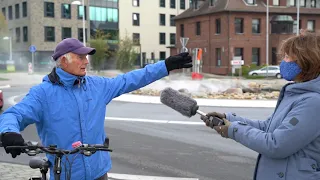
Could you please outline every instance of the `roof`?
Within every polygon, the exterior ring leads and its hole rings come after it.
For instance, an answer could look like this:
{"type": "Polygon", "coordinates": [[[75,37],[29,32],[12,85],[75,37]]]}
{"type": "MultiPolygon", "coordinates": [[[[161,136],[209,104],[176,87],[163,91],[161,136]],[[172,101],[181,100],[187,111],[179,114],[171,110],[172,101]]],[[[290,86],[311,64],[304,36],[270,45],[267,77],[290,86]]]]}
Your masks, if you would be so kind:
{"type": "MultiPolygon", "coordinates": [[[[198,16],[212,14],[220,12],[247,12],[266,13],[266,4],[262,1],[264,0],[256,0],[256,5],[247,5],[244,0],[217,0],[217,1],[214,6],[210,6],[209,4],[209,0],[204,0],[203,4],[197,9],[196,10],[191,7],[180,14],[173,19],[176,20],[188,18],[198,16]]],[[[279,6],[269,6],[269,13],[280,14],[296,14],[297,12],[297,8],[295,7],[279,6]]],[[[301,7],[300,10],[300,14],[320,14],[320,12],[319,8],[309,8],[301,7]]]]}

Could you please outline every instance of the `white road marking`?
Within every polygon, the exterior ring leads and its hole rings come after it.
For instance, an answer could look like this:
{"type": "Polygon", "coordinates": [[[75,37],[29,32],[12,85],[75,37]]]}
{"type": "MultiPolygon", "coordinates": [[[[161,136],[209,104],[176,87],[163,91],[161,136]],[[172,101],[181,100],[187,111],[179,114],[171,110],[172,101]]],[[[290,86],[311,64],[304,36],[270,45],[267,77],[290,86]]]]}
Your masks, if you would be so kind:
{"type": "Polygon", "coordinates": [[[197,178],[187,178],[171,177],[150,176],[136,175],[124,174],[108,173],[108,176],[110,180],[114,179],[113,178],[117,180],[200,180],[197,178]]]}
{"type": "Polygon", "coordinates": [[[110,121],[121,121],[138,122],[152,123],[167,124],[176,124],[193,125],[204,125],[204,122],[201,122],[201,119],[199,122],[183,121],[179,121],[163,120],[150,119],[134,118],[130,118],[114,117],[105,117],[105,120],[110,121]]]}
{"type": "Polygon", "coordinates": [[[4,86],[0,86],[0,89],[10,88],[12,86],[8,85],[2,85],[4,86]]]}

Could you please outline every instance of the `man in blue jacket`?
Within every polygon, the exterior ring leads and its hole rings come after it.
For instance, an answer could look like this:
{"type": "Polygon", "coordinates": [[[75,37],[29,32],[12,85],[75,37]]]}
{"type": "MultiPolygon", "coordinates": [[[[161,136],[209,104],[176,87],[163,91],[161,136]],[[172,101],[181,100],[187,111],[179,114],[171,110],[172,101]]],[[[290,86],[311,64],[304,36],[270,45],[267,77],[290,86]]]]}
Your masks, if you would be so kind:
{"type": "MultiPolygon", "coordinates": [[[[72,149],[72,143],[78,141],[89,144],[103,144],[106,138],[104,127],[106,105],[114,98],[126,93],[136,90],[145,86],[168,75],[170,71],[175,69],[188,68],[192,67],[192,60],[188,53],[184,53],[174,56],[170,56],[165,60],[149,65],[142,69],[132,71],[114,78],[109,78],[94,76],[86,76],[86,68],[88,64],[87,54],[92,55],[95,53],[95,49],[84,46],[79,40],[72,38],[68,38],[60,42],[57,46],[52,57],[56,61],[57,65],[50,74],[44,77],[42,83],[31,88],[29,92],[22,101],[5,111],[0,117],[0,133],[2,133],[2,143],[7,153],[11,153],[13,159],[22,152],[18,150],[12,150],[6,149],[7,146],[20,145],[24,145],[24,140],[20,133],[30,124],[35,124],[42,143],[45,146],[56,144],[58,148],[67,149],[72,149]]],[[[107,173],[111,168],[111,159],[108,152],[99,151],[89,157],[81,155],[77,157],[72,165],[72,179],[82,180],[103,179],[107,179],[107,173]]],[[[54,155],[47,155],[50,162],[54,163],[54,155]]],[[[51,166],[50,175],[53,180],[53,171],[51,166]]],[[[64,171],[62,171],[61,180],[65,177],[64,171]]]]}

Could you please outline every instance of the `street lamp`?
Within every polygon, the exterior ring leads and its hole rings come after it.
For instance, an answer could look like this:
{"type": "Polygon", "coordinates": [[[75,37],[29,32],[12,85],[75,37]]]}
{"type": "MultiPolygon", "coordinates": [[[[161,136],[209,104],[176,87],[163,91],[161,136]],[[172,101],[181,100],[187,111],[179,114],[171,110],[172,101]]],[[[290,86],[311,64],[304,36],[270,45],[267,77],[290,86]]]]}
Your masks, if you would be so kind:
{"type": "Polygon", "coordinates": [[[8,60],[12,61],[12,38],[7,36],[2,38],[5,40],[9,40],[9,45],[10,43],[9,47],[10,45],[10,59],[8,60]]]}
{"type": "Polygon", "coordinates": [[[86,42],[85,29],[85,16],[86,12],[85,11],[85,7],[84,0],[82,0],[82,3],[81,2],[76,0],[75,2],[74,0],[71,4],[77,5],[81,5],[82,4],[83,10],[83,15],[82,19],[83,27],[83,42],[84,46],[86,46],[86,42]]]}
{"type": "MultiPolygon", "coordinates": [[[[83,42],[84,46],[86,46],[86,42],[85,27],[85,13],[86,15],[84,0],[81,1],[83,2],[81,2],[77,0],[74,1],[70,4],[77,5],[81,5],[82,3],[83,11],[82,21],[83,27],[83,42]]],[[[90,62],[89,60],[89,71],[91,66],[90,62]]],[[[87,57],[86,55],[87,59],[89,59],[88,54],[87,57]]]]}

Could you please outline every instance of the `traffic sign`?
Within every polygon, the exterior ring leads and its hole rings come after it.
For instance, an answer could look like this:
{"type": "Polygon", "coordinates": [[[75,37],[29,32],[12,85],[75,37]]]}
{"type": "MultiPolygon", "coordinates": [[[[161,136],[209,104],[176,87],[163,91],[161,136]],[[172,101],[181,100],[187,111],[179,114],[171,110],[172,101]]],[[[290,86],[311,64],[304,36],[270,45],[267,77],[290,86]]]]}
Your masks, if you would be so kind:
{"type": "Polygon", "coordinates": [[[36,52],[36,46],[32,45],[29,47],[29,51],[32,53],[36,52]]]}
{"type": "Polygon", "coordinates": [[[232,60],[231,63],[231,65],[244,65],[244,60],[232,60]]]}

